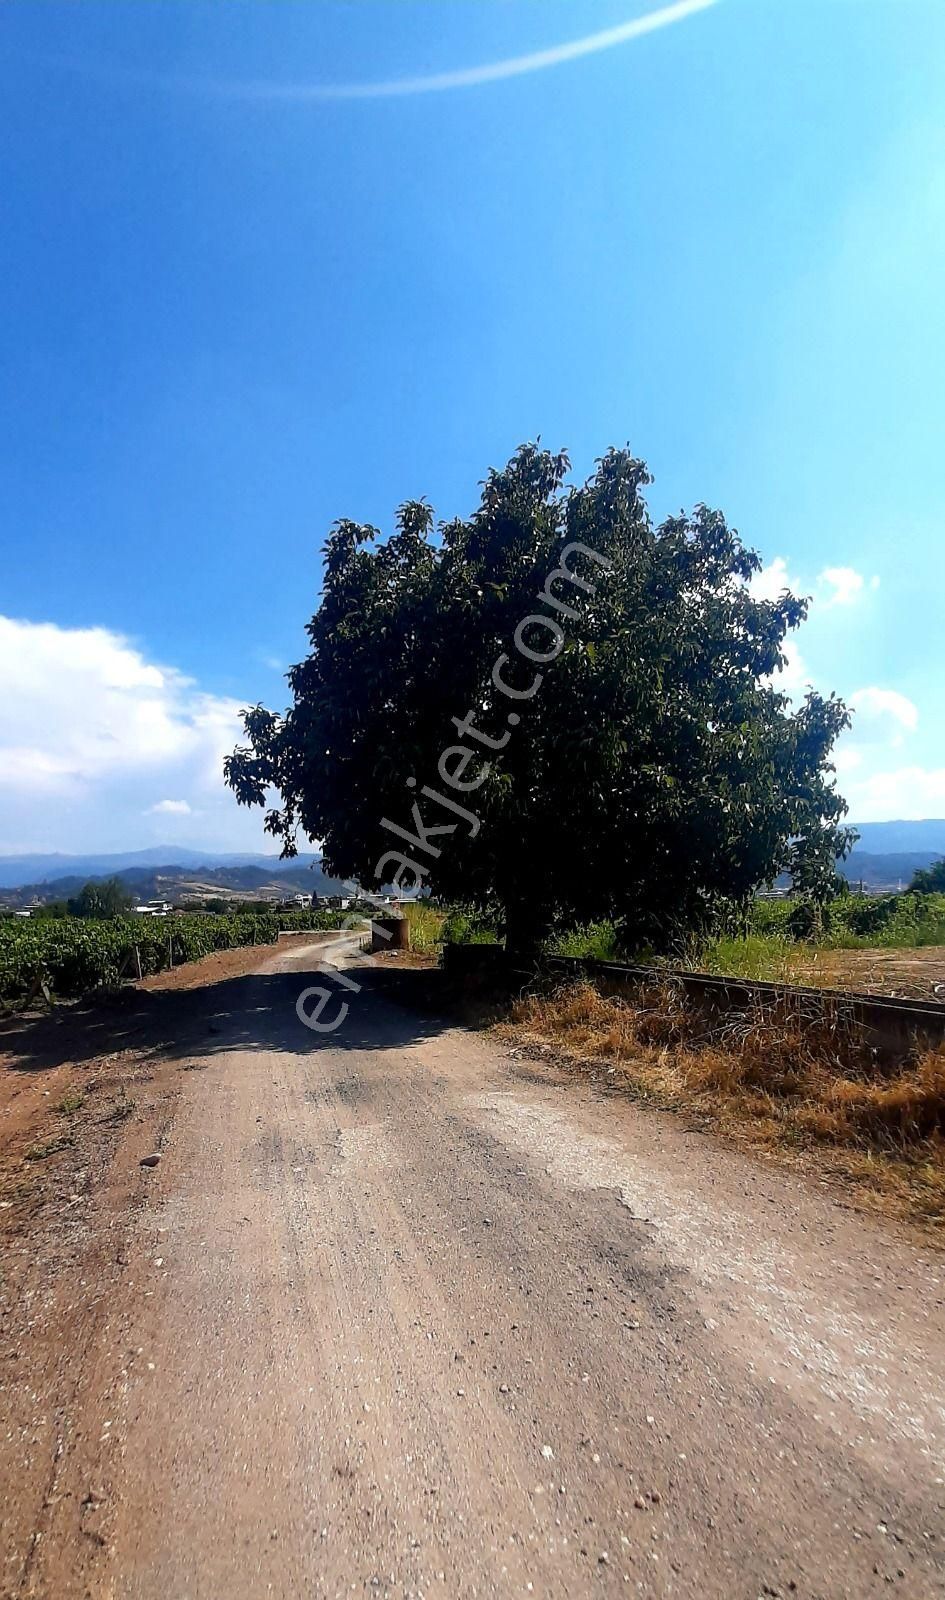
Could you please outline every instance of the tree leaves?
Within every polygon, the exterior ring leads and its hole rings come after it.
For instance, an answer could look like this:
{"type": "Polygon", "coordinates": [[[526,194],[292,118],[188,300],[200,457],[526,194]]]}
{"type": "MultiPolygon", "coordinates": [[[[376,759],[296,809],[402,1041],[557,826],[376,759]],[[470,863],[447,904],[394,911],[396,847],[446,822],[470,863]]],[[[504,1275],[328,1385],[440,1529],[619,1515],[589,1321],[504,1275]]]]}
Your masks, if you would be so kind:
{"type": "Polygon", "coordinates": [[[477,512],[434,531],[432,511],[423,500],[406,503],[387,542],[374,529],[341,520],[327,538],[323,598],[308,628],[312,652],[289,676],[295,702],[283,719],[257,706],[244,715],[248,741],[226,763],[226,779],[243,804],[261,804],[278,794],[265,825],[292,853],[298,833],[322,841],[328,870],[370,884],[391,841],[381,819],[404,821],[422,785],[447,794],[437,766],[443,749],[462,744],[489,770],[473,794],[453,793],[458,804],[473,805],[480,829],[460,826],[424,864],[426,880],[446,897],[481,906],[501,901],[519,937],[567,921],[618,920],[629,938],[666,944],[720,917],[786,869],[815,900],[833,892],[836,859],[847,849],[843,802],[833,787],[829,754],[849,715],[839,699],[810,693],[797,709],[768,681],[782,661],[785,636],[806,616],[806,601],[786,593],[773,602],[753,599],[747,583],[761,563],[719,512],[702,505],[653,527],[642,495],[650,475],[627,450],[608,450],[584,486],[566,487],[567,457],[526,444],[502,470],[488,473],[477,512]],[[537,614],[550,620],[520,633],[527,660],[513,642],[520,622],[537,614]],[[547,659],[555,625],[565,642],[556,659],[547,659]],[[492,672],[500,657],[507,690],[498,690],[492,672]],[[563,551],[580,550],[561,574],[563,551]]]}

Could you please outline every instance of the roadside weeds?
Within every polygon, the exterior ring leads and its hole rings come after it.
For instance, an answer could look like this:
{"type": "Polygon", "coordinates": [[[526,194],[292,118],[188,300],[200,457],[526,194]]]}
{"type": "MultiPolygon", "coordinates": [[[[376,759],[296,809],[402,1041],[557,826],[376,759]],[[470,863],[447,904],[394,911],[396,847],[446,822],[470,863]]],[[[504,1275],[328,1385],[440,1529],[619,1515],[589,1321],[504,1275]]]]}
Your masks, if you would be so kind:
{"type": "Polygon", "coordinates": [[[845,1184],[854,1199],[870,1208],[930,1226],[945,1240],[945,1048],[920,1051],[893,1065],[883,1066],[852,1029],[832,1030],[771,1011],[755,1011],[713,1020],[685,1006],[668,986],[645,991],[635,1004],[584,981],[515,999],[497,1025],[509,1037],[554,1044],[571,1070],[594,1073],[603,1068],[605,1086],[666,1108],[697,1115],[704,1124],[763,1154],[815,1168],[822,1177],[845,1184]]]}

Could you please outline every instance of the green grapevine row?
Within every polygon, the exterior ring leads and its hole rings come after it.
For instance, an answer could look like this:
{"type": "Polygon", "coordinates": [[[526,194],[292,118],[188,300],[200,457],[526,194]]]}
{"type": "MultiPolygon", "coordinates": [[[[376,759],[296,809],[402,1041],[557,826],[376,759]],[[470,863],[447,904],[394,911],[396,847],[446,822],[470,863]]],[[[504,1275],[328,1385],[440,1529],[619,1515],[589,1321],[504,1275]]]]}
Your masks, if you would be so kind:
{"type": "Polygon", "coordinates": [[[59,997],[75,997],[101,985],[116,985],[122,977],[138,976],[137,951],[143,976],[217,951],[243,946],[274,943],[280,930],[297,931],[327,929],[340,926],[340,913],[306,911],[252,915],[182,915],[165,918],[119,918],[103,921],[74,918],[15,918],[0,920],[0,1001],[9,1002],[29,996],[40,978],[59,997]]]}

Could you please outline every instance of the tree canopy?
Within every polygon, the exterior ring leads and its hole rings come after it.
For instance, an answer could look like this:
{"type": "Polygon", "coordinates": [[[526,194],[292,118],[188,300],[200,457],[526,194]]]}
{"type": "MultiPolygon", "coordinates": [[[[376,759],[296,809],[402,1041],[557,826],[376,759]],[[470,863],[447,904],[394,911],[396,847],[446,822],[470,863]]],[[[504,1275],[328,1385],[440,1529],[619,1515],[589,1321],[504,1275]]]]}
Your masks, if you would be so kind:
{"type": "Polygon", "coordinates": [[[526,444],[501,471],[489,471],[474,515],[434,527],[433,510],[422,500],[403,505],[392,536],[343,519],[327,537],[322,598],[308,628],[310,654],[288,674],[294,704],[282,715],[257,705],[243,714],[248,742],[226,760],[226,779],[242,803],[266,806],[266,829],[293,855],[298,837],[322,842],[326,871],[372,886],[393,880],[409,889],[418,878],[444,897],[500,908],[516,944],[557,925],[610,917],[632,942],[670,943],[677,935],[703,929],[785,870],[812,899],[829,896],[852,836],[841,825],[847,807],[832,784],[831,749],[850,717],[840,699],[809,691],[797,707],[775,686],[787,636],[806,616],[807,602],[787,592],[773,600],[756,598],[748,584],[762,564],[720,513],[702,505],[653,525],[645,502],[646,466],[625,450],[608,450],[584,486],[567,486],[568,457],[526,444]]]}
{"type": "Polygon", "coordinates": [[[68,901],[68,912],[75,916],[90,918],[109,918],[127,914],[133,903],[132,898],[119,877],[87,881],[77,896],[68,901]]]}
{"type": "Polygon", "coordinates": [[[945,893],[945,857],[934,862],[928,869],[917,869],[914,873],[909,886],[911,891],[925,894],[940,893],[945,893]]]}

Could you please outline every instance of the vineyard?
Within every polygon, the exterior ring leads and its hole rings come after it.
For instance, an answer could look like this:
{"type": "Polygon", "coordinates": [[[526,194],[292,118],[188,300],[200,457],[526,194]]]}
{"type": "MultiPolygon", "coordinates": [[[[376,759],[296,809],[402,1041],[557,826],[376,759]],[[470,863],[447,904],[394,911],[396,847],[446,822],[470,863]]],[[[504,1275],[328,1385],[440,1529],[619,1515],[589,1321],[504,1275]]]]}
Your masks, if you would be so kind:
{"type": "Polygon", "coordinates": [[[275,942],[280,931],[321,931],[337,928],[345,921],[342,912],[300,912],[249,915],[184,915],[165,918],[121,918],[98,920],[69,917],[53,919],[11,919],[0,922],[0,1002],[7,1004],[25,999],[45,984],[50,993],[62,998],[79,996],[95,988],[115,986],[124,978],[146,976],[221,950],[275,942]]]}

